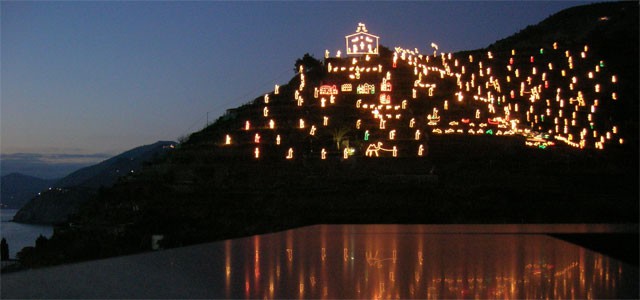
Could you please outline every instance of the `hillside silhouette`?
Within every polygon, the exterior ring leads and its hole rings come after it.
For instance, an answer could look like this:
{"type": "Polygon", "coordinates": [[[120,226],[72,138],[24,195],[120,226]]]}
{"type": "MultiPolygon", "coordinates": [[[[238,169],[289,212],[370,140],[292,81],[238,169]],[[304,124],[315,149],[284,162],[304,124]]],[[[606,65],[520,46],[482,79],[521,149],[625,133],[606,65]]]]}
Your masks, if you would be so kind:
{"type": "Polygon", "coordinates": [[[361,24],[353,36],[353,48],[321,58],[306,55],[294,62],[296,73],[290,81],[221,116],[215,123],[193,134],[174,151],[111,188],[101,190],[41,247],[21,256],[25,264],[32,266],[118,255],[149,250],[151,235],[163,235],[162,247],[170,247],[276,231],[289,228],[322,223],[638,223],[638,193],[638,42],[638,3],[624,2],[571,8],[484,49],[454,53],[439,53],[436,43],[426,50],[379,47],[376,36],[361,24]]]}
{"type": "Polygon", "coordinates": [[[96,194],[99,189],[110,187],[123,177],[130,176],[142,169],[143,165],[157,158],[175,146],[175,142],[165,141],[160,141],[155,143],[134,148],[97,164],[80,169],[58,180],[46,182],[49,189],[41,188],[31,195],[12,219],[17,222],[44,224],[52,224],[65,223],[69,215],[77,211],[78,207],[96,194]]]}
{"type": "Polygon", "coordinates": [[[16,209],[21,207],[40,192],[53,184],[58,179],[44,179],[19,173],[11,173],[1,177],[0,196],[0,203],[2,204],[2,208],[16,209]]]}

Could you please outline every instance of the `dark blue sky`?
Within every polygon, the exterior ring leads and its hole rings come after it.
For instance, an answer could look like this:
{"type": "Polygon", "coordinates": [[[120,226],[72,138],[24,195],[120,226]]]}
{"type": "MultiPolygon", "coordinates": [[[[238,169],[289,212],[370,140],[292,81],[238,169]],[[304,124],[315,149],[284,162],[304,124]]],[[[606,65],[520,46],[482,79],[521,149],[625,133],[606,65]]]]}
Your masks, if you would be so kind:
{"type": "Polygon", "coordinates": [[[325,50],[344,50],[344,36],[354,32],[359,21],[365,23],[370,33],[379,35],[381,44],[390,47],[418,48],[426,52],[433,41],[445,52],[481,48],[510,35],[563,9],[589,2],[558,1],[510,2],[428,2],[164,2],[128,1],[82,2],[25,2],[1,1],[1,151],[4,157],[13,153],[117,154],[133,147],[161,140],[172,140],[204,127],[208,111],[210,121],[231,109],[273,89],[274,84],[286,83],[293,74],[294,61],[308,52],[318,58],[322,58],[325,50]]]}

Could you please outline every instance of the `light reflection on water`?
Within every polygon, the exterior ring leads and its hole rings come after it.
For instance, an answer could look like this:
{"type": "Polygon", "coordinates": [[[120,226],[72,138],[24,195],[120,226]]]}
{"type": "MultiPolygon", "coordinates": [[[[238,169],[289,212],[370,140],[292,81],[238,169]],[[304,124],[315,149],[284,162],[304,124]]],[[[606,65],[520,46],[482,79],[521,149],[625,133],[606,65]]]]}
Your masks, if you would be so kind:
{"type": "Polygon", "coordinates": [[[219,271],[225,275],[225,293],[227,298],[311,298],[318,299],[353,298],[490,299],[560,299],[637,298],[638,269],[608,257],[542,234],[484,233],[443,233],[428,226],[367,225],[361,226],[322,225],[236,240],[225,241],[225,268],[219,271]]]}

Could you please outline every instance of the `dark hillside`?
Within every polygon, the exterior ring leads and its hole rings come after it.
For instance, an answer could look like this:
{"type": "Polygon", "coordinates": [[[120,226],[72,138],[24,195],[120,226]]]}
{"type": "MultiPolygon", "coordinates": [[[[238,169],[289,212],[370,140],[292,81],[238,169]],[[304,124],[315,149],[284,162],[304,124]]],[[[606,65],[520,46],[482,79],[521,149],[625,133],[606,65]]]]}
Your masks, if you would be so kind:
{"type": "MultiPolygon", "coordinates": [[[[514,49],[530,49],[534,52],[544,45],[549,45],[558,42],[571,48],[579,48],[585,45],[590,45],[590,51],[605,61],[608,68],[614,70],[624,79],[619,82],[626,99],[640,99],[638,92],[639,72],[638,66],[640,38],[638,32],[640,19],[639,15],[640,7],[638,1],[623,1],[621,2],[607,2],[569,8],[551,16],[540,23],[535,25],[530,25],[516,34],[491,44],[487,49],[498,52],[505,52],[514,49]]],[[[640,110],[639,101],[630,101],[622,103],[617,113],[624,122],[624,126],[636,134],[631,135],[633,144],[638,145],[638,114],[640,110]]]]}
{"type": "Polygon", "coordinates": [[[0,180],[0,202],[3,208],[7,207],[16,209],[21,207],[40,192],[49,187],[57,180],[48,180],[17,173],[14,173],[3,176],[0,180]]]}
{"type": "Polygon", "coordinates": [[[592,44],[597,48],[624,51],[623,47],[610,47],[623,42],[628,50],[637,50],[638,36],[628,36],[629,30],[638,30],[638,11],[639,7],[637,1],[625,1],[623,2],[612,2],[598,3],[570,8],[557,13],[537,24],[528,26],[515,34],[491,44],[487,49],[496,50],[524,49],[529,48],[537,49],[542,45],[547,45],[557,41],[570,46],[581,46],[587,43],[592,44]]]}
{"type": "Polygon", "coordinates": [[[110,186],[114,184],[118,178],[126,174],[139,169],[143,162],[151,160],[154,156],[158,156],[162,149],[174,145],[174,142],[165,141],[161,141],[153,144],[138,147],[120,154],[95,165],[83,168],[70,174],[56,182],[55,186],[63,188],[78,186],[92,188],[98,188],[102,186],[110,186]]]}
{"type": "Polygon", "coordinates": [[[76,212],[81,204],[91,198],[97,193],[98,189],[110,187],[123,178],[134,174],[142,169],[143,165],[157,159],[174,147],[175,143],[159,141],[153,144],[138,147],[113,157],[95,165],[83,168],[51,184],[49,189],[37,194],[32,195],[14,217],[14,221],[24,223],[53,224],[66,223],[69,215],[76,212]]]}

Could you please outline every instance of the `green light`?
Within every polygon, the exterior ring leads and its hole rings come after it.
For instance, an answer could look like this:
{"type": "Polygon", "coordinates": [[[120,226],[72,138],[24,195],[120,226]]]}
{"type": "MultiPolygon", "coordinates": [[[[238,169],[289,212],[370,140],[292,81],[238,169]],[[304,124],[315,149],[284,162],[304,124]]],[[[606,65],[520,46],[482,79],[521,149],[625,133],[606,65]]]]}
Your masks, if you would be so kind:
{"type": "Polygon", "coordinates": [[[369,133],[368,131],[369,130],[365,131],[364,138],[365,141],[368,141],[369,139],[369,133]]]}
{"type": "Polygon", "coordinates": [[[493,133],[492,129],[487,130],[485,133],[491,135],[493,135],[493,133]]]}
{"type": "Polygon", "coordinates": [[[600,61],[600,67],[604,67],[605,66],[603,61],[600,61]]]}
{"type": "Polygon", "coordinates": [[[538,146],[540,149],[545,149],[547,146],[543,144],[538,146]]]}
{"type": "Polygon", "coordinates": [[[542,47],[540,50],[540,54],[544,54],[544,50],[542,47]]]}

